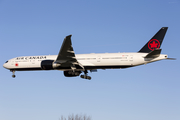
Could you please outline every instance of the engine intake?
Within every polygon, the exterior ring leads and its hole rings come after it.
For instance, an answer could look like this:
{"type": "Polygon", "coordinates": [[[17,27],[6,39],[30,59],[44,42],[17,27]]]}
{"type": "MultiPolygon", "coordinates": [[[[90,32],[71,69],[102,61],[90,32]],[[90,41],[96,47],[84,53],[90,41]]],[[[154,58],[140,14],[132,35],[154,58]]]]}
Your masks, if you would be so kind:
{"type": "Polygon", "coordinates": [[[41,63],[41,69],[46,70],[50,70],[54,69],[53,66],[53,64],[54,60],[43,60],[41,63]]]}

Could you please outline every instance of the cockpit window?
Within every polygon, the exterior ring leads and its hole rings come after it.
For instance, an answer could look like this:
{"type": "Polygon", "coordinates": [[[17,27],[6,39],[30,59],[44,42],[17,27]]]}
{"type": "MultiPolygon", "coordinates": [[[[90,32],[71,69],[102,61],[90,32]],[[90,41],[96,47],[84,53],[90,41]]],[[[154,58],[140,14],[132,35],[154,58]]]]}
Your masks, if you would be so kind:
{"type": "Polygon", "coordinates": [[[8,61],[4,62],[7,63],[8,63],[8,61]]]}

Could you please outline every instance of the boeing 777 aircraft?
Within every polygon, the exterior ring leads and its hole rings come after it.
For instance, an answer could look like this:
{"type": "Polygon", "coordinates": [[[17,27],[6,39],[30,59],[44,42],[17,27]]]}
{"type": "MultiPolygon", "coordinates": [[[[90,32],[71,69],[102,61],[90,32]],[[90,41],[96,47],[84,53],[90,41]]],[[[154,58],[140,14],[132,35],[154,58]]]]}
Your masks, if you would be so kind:
{"type": "Polygon", "coordinates": [[[75,54],[75,53],[72,46],[71,39],[71,35],[65,37],[65,38],[62,45],[58,55],[52,55],[30,56],[25,56],[13,58],[5,62],[6,63],[2,66],[7,69],[9,69],[13,74],[12,76],[14,79],[15,75],[15,71],[21,71],[40,70],[59,70],[64,71],[64,76],[68,77],[72,77],[79,76],[82,72],[85,73],[79,77],[86,79],[91,79],[91,77],[87,75],[88,71],[97,71],[97,69],[118,69],[132,67],[157,61],[165,59],[171,59],[165,54],[161,54],[161,50],[160,47],[162,43],[168,27],[162,27],[138,52],[130,53],[112,53],[94,54],[96,53],[90,54],[75,54]]]}

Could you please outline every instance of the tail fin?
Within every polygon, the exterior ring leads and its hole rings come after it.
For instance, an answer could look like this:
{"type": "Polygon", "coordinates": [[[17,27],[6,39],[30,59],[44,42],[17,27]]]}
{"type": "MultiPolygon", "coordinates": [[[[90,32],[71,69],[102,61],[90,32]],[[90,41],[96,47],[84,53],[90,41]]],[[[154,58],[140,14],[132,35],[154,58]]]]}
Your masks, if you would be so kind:
{"type": "Polygon", "coordinates": [[[165,35],[168,28],[169,27],[162,27],[151,39],[147,42],[143,48],[139,51],[137,52],[148,53],[152,51],[156,48],[156,49],[160,48],[161,45],[165,35]]]}

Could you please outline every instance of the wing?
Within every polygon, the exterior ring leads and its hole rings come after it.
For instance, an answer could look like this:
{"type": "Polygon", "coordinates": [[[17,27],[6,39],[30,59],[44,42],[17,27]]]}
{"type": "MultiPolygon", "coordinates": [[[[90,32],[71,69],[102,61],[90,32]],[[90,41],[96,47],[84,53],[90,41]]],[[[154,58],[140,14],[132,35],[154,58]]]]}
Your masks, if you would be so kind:
{"type": "Polygon", "coordinates": [[[66,36],[64,40],[58,55],[56,60],[55,63],[57,63],[61,64],[61,66],[67,67],[71,67],[72,70],[75,70],[77,65],[84,69],[84,67],[79,63],[78,62],[75,56],[75,53],[72,46],[71,37],[73,35],[68,35],[70,36],[66,36]]]}

